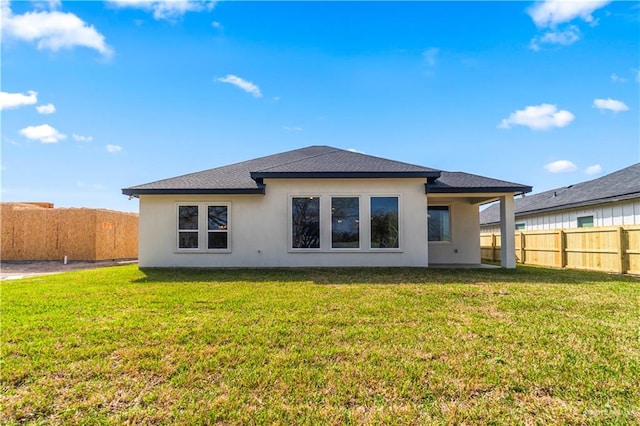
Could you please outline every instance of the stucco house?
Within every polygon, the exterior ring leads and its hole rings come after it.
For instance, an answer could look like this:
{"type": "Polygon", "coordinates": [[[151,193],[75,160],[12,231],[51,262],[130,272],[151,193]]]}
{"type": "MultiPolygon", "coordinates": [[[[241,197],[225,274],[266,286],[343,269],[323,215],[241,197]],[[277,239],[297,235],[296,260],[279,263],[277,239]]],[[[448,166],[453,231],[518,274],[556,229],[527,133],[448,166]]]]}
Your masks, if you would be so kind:
{"type": "MultiPolygon", "coordinates": [[[[437,264],[462,265],[480,265],[480,235],[479,205],[499,199],[502,211],[501,222],[504,229],[514,229],[513,195],[532,191],[528,186],[461,172],[448,172],[325,146],[312,146],[190,174],[125,188],[122,194],[139,198],[139,267],[294,267],[317,266],[398,266],[424,267],[437,264]]],[[[503,251],[502,267],[515,268],[514,249],[503,251]]],[[[503,247],[514,247],[514,233],[503,232],[503,247]]]]}
{"type": "MultiPolygon", "coordinates": [[[[515,200],[515,230],[531,231],[588,227],[640,225],[640,162],[599,178],[564,187],[558,188],[537,194],[524,196],[515,200]]],[[[493,205],[483,210],[480,215],[482,233],[500,233],[500,217],[499,206],[493,205]]]]}

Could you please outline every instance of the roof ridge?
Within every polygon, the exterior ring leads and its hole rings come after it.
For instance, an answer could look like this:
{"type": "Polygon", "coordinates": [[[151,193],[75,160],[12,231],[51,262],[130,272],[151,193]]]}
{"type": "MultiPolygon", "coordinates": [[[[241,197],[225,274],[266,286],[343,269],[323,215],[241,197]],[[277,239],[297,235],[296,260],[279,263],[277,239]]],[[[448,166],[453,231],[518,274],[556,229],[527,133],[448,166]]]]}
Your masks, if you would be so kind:
{"type": "Polygon", "coordinates": [[[308,147],[295,150],[288,152],[300,151],[308,148],[317,147],[322,147],[327,148],[333,150],[330,152],[325,152],[317,154],[306,156],[306,157],[288,161],[273,165],[269,167],[258,170],[255,172],[262,172],[267,171],[270,169],[303,161],[313,158],[316,158],[334,153],[337,151],[342,151],[339,149],[334,147],[323,145],[313,145],[308,147]]]}

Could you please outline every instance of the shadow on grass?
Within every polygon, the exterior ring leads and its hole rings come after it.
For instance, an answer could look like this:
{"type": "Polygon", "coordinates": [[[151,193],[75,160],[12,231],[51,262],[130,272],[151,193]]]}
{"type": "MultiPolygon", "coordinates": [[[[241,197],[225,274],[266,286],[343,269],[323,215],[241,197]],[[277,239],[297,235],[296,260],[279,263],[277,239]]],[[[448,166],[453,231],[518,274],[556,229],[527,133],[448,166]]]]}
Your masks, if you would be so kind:
{"type": "Polygon", "coordinates": [[[146,277],[133,281],[139,283],[176,282],[254,282],[258,283],[273,282],[311,282],[317,284],[460,284],[522,283],[569,284],[612,281],[640,283],[640,278],[631,276],[610,274],[586,271],[560,270],[523,266],[518,266],[516,270],[498,269],[450,269],[370,267],[352,268],[281,268],[247,269],[187,268],[141,268],[146,277]]]}

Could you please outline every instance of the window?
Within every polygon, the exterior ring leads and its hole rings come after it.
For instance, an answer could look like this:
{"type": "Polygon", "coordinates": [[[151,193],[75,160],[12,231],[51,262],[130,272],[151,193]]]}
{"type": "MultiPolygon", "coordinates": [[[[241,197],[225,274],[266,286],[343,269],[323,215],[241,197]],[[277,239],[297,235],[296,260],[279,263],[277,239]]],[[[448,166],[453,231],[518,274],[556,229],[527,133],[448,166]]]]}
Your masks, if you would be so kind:
{"type": "Polygon", "coordinates": [[[451,241],[450,224],[450,212],[448,206],[434,206],[432,207],[428,207],[428,241],[441,242],[447,242],[451,241]]]}
{"type": "Polygon", "coordinates": [[[399,226],[398,203],[398,197],[370,197],[371,226],[371,248],[399,248],[399,226]]]}
{"type": "Polygon", "coordinates": [[[198,213],[199,213],[197,205],[182,205],[178,207],[178,249],[198,249],[198,213]]]}
{"type": "Polygon", "coordinates": [[[360,248],[359,240],[360,236],[359,227],[359,197],[333,197],[331,200],[331,234],[332,248],[360,248]]]}
{"type": "Polygon", "coordinates": [[[577,217],[577,227],[581,228],[582,227],[593,227],[594,225],[594,220],[593,216],[585,216],[581,217],[577,217]]]}
{"type": "Polygon", "coordinates": [[[515,230],[525,230],[525,223],[516,223],[515,226],[515,230]]]}
{"type": "Polygon", "coordinates": [[[299,249],[316,249],[320,248],[320,197],[292,197],[292,209],[291,213],[292,223],[292,248],[299,249]]]}
{"type": "Polygon", "coordinates": [[[208,243],[207,248],[209,249],[218,250],[222,249],[224,250],[228,249],[228,206],[224,205],[211,205],[207,207],[207,239],[208,243]]]}

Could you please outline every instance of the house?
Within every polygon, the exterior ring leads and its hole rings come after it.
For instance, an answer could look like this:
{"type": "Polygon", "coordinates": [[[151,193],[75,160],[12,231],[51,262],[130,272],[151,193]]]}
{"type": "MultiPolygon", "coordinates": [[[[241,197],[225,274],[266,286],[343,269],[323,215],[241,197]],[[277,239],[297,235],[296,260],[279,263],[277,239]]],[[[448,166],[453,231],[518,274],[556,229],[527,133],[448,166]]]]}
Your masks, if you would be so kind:
{"type": "MultiPolygon", "coordinates": [[[[515,204],[515,229],[527,231],[586,227],[640,225],[640,162],[626,168],[596,179],[516,199],[515,204]]],[[[482,233],[500,233],[500,214],[498,205],[493,205],[482,211],[480,215],[482,233]]]]}
{"type": "MultiPolygon", "coordinates": [[[[397,266],[424,267],[435,264],[480,265],[479,205],[500,199],[503,229],[513,229],[513,196],[532,191],[529,186],[458,172],[448,172],[325,146],[312,146],[123,189],[123,194],[140,199],[139,244],[139,266],[144,267],[224,267],[397,266]]],[[[502,267],[515,268],[514,250],[506,250],[502,267]]],[[[504,232],[504,247],[515,246],[513,233],[504,232]]]]}

